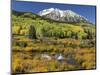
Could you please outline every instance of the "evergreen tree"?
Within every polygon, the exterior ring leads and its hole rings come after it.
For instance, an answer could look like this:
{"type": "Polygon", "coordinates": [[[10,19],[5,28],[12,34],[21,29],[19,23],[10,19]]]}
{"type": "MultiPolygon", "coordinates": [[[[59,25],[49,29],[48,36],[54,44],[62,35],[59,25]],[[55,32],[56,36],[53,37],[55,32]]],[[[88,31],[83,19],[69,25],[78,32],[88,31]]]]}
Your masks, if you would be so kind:
{"type": "Polygon", "coordinates": [[[29,28],[29,38],[32,39],[36,39],[36,30],[34,26],[32,25],[30,25],[29,28]]]}

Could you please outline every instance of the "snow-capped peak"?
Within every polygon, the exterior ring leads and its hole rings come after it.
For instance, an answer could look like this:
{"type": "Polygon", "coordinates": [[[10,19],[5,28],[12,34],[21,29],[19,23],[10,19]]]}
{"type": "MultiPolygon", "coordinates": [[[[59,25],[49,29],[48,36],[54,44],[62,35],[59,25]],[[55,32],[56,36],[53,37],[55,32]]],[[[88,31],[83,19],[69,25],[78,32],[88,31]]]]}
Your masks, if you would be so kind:
{"type": "Polygon", "coordinates": [[[73,16],[75,15],[80,16],[74,12],[70,10],[61,10],[57,8],[48,8],[50,9],[45,9],[39,12],[40,17],[41,16],[46,15],[52,12],[53,11],[55,11],[57,13],[58,12],[62,18],[64,16],[66,15],[63,13],[68,13],[66,14],[73,16]]]}
{"type": "Polygon", "coordinates": [[[40,17],[41,16],[51,13],[52,11],[59,12],[62,18],[64,15],[63,11],[57,8],[48,8],[50,9],[45,9],[39,12],[40,17]]]}
{"type": "Polygon", "coordinates": [[[71,22],[84,22],[82,21],[87,22],[87,19],[80,15],[70,10],[63,10],[56,8],[48,8],[50,9],[45,9],[39,12],[38,15],[43,16],[43,17],[52,19],[58,21],[71,22]]]}

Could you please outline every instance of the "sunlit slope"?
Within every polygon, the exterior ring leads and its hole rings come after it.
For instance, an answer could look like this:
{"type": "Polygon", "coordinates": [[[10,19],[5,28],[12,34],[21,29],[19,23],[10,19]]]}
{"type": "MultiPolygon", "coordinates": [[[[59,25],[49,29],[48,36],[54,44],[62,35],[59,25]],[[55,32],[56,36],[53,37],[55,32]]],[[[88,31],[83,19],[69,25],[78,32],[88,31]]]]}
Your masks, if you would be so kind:
{"type": "Polygon", "coordinates": [[[93,39],[95,36],[95,25],[91,24],[83,23],[71,23],[61,22],[55,21],[48,19],[44,19],[44,18],[39,16],[35,14],[29,13],[21,13],[13,11],[12,20],[12,33],[15,35],[28,35],[29,31],[29,29],[30,25],[34,26],[36,30],[36,36],[39,37],[52,37],[63,38],[67,38],[82,39],[93,39]]]}

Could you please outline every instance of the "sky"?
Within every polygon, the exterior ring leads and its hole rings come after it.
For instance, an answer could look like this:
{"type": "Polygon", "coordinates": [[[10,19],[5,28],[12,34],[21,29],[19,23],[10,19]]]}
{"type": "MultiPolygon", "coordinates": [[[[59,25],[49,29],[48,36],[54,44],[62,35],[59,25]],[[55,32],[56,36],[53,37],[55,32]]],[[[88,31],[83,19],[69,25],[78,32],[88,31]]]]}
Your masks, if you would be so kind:
{"type": "Polygon", "coordinates": [[[36,14],[45,9],[52,8],[57,8],[63,10],[71,10],[81,15],[82,16],[83,16],[88,19],[91,23],[95,24],[96,22],[96,7],[94,6],[84,5],[80,5],[66,4],[53,3],[49,3],[37,2],[33,2],[21,1],[17,1],[13,0],[12,3],[12,9],[17,11],[26,12],[31,12],[36,14]]]}

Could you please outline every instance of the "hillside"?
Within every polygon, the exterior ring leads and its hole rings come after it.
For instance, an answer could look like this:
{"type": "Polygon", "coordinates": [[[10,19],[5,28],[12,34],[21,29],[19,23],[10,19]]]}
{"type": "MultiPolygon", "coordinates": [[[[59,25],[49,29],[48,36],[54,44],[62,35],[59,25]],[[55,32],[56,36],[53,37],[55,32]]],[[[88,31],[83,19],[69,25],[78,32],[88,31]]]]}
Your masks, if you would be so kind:
{"type": "Polygon", "coordinates": [[[26,13],[20,14],[22,13],[17,14],[15,12],[12,16],[12,21],[13,19],[12,23],[13,27],[12,25],[13,29],[12,30],[13,34],[28,35],[28,29],[30,25],[33,25],[35,27],[36,31],[36,33],[37,37],[41,36],[42,38],[42,36],[47,37],[54,37],[69,38],[75,38],[75,36],[78,40],[78,38],[81,39],[95,38],[95,26],[91,24],[87,23],[67,23],[59,22],[48,19],[44,19],[44,18],[39,16],[35,14],[30,13],[26,13]],[[88,35],[89,33],[89,37],[88,35]]]}

